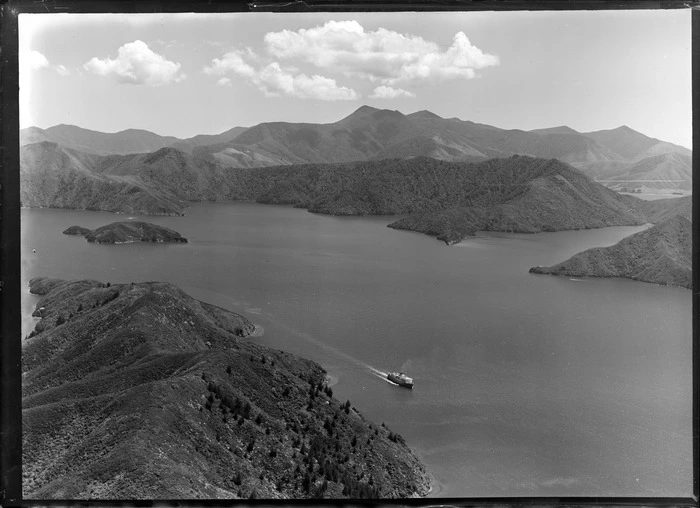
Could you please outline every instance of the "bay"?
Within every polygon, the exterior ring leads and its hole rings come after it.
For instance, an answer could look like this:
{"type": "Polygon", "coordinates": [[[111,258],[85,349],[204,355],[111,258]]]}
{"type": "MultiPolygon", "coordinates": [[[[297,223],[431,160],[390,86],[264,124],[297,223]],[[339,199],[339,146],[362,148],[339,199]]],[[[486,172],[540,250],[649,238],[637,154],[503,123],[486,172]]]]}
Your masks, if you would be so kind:
{"type": "Polygon", "coordinates": [[[37,275],[70,279],[89,278],[112,282],[171,281],[195,297],[245,315],[264,330],[263,336],[249,339],[312,359],[326,368],[334,380],[335,397],[349,401],[369,418],[403,435],[435,476],[434,496],[463,497],[534,496],[690,496],[692,492],[692,296],[688,290],[617,279],[575,279],[528,274],[529,266],[555,264],[586,248],[611,245],[644,227],[623,227],[536,234],[484,233],[451,247],[424,235],[385,228],[395,217],[328,217],[293,208],[245,203],[192,204],[185,217],[134,217],[174,229],[190,240],[188,244],[147,244],[97,245],[61,232],[72,224],[92,228],[129,217],[100,212],[38,209],[22,209],[23,336],[27,335],[37,321],[30,316],[38,298],[26,292],[26,282],[37,275]],[[415,390],[400,389],[386,380],[383,373],[402,369],[415,379],[415,390]]]}

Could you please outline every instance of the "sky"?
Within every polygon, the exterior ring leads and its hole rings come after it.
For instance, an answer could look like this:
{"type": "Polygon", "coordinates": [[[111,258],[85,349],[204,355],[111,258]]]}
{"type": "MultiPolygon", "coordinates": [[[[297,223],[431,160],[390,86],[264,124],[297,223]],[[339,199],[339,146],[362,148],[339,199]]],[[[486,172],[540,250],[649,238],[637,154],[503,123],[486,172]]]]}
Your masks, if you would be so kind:
{"type": "Polygon", "coordinates": [[[332,123],[364,105],[410,113],[426,109],[446,118],[454,117],[508,129],[532,129],[566,125],[582,133],[626,125],[649,136],[691,148],[691,10],[632,11],[379,13],[83,14],[21,14],[19,18],[20,82],[20,127],[69,124],[109,133],[134,127],[181,138],[222,132],[236,126],[249,126],[268,121],[332,123]]]}

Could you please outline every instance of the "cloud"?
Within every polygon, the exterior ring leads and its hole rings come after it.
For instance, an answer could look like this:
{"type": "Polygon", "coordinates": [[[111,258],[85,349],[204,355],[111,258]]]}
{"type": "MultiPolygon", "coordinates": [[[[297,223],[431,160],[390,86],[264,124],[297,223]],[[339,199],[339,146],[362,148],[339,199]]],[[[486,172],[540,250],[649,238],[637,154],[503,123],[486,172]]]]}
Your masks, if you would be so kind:
{"type": "Polygon", "coordinates": [[[217,85],[222,86],[231,86],[232,83],[230,79],[226,77],[222,77],[217,81],[217,85]]]}
{"type": "MultiPolygon", "coordinates": [[[[265,96],[270,97],[286,96],[304,99],[314,99],[327,101],[346,100],[355,100],[360,96],[352,89],[338,85],[335,79],[318,75],[309,76],[294,69],[284,68],[277,62],[272,62],[256,68],[245,59],[259,59],[250,49],[229,51],[221,58],[214,58],[209,66],[204,68],[204,73],[209,75],[220,76],[231,73],[246,79],[250,83],[262,91],[265,96]]],[[[230,79],[223,77],[216,84],[230,84],[230,79]]]]}
{"type": "Polygon", "coordinates": [[[308,76],[304,74],[293,74],[281,68],[278,63],[274,62],[262,68],[252,81],[262,90],[265,95],[270,97],[283,95],[305,99],[315,99],[327,101],[346,100],[356,100],[359,96],[355,91],[346,87],[338,86],[334,79],[318,75],[308,76]]]}
{"type": "MultiPolygon", "coordinates": [[[[244,61],[243,55],[243,51],[235,50],[225,54],[221,59],[217,58],[213,58],[211,65],[204,68],[205,74],[214,75],[223,75],[230,71],[240,76],[248,78],[252,78],[256,72],[254,68],[244,61]]],[[[251,53],[253,51],[247,50],[251,53]]]]}
{"type": "Polygon", "coordinates": [[[34,70],[49,67],[49,62],[47,58],[40,52],[35,50],[31,50],[30,52],[20,56],[23,61],[26,57],[26,62],[27,63],[23,62],[26,69],[34,70]]]}
{"type": "Polygon", "coordinates": [[[375,88],[368,98],[387,99],[402,98],[406,98],[415,97],[415,94],[406,90],[399,88],[395,88],[383,85],[375,88]]]}
{"type": "Polygon", "coordinates": [[[52,69],[62,76],[66,76],[70,74],[70,72],[64,65],[51,65],[47,57],[39,51],[33,50],[27,51],[21,50],[19,55],[20,73],[25,74],[29,74],[29,72],[47,68],[52,69]]]}
{"type": "Polygon", "coordinates": [[[58,74],[62,76],[66,76],[70,75],[70,72],[65,66],[61,65],[56,65],[58,66],[54,66],[54,68],[58,74]]]}
{"type": "Polygon", "coordinates": [[[124,44],[118,50],[118,54],[116,59],[105,58],[101,59],[94,57],[83,65],[86,70],[98,75],[112,77],[119,83],[142,84],[153,86],[159,86],[183,80],[186,76],[179,72],[180,64],[168,60],[152,51],[144,41],[136,40],[136,41],[124,44]]]}
{"type": "Polygon", "coordinates": [[[321,68],[336,70],[348,76],[355,76],[388,85],[426,80],[469,79],[476,77],[476,70],[500,64],[498,57],[484,52],[472,44],[463,32],[456,33],[450,46],[443,52],[436,43],[411,34],[403,34],[382,28],[368,32],[356,21],[330,21],[321,26],[295,31],[286,30],[267,33],[264,38],[267,50],[270,54],[279,59],[297,59],[321,68]]]}

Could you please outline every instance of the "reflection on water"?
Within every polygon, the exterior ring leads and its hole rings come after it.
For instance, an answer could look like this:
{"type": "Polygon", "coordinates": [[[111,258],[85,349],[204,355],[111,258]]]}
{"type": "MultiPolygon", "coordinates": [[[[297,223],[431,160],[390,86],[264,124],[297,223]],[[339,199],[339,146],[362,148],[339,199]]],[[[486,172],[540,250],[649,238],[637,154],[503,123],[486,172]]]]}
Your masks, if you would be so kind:
{"type": "MultiPolygon", "coordinates": [[[[691,494],[691,292],[619,279],[572,279],[528,274],[529,266],[555,264],[586,248],[613,244],[643,227],[624,227],[531,235],[484,233],[451,247],[423,235],[387,229],[390,218],[342,218],[314,215],[298,209],[242,203],[192,205],[185,217],[135,217],[173,228],[189,239],[190,244],[157,244],[95,245],[60,233],[69,226],[97,227],[122,218],[108,213],[55,210],[22,210],[23,280],[39,275],[121,282],[160,280],[173,282],[197,298],[245,314],[265,331],[256,341],[316,360],[330,372],[336,398],[349,400],[368,417],[402,434],[432,471],[437,481],[433,496],[687,496],[691,494]],[[385,372],[401,370],[415,379],[414,390],[399,388],[386,379],[385,372]]],[[[28,318],[37,297],[23,294],[23,313],[30,331],[34,323],[28,318]]]]}

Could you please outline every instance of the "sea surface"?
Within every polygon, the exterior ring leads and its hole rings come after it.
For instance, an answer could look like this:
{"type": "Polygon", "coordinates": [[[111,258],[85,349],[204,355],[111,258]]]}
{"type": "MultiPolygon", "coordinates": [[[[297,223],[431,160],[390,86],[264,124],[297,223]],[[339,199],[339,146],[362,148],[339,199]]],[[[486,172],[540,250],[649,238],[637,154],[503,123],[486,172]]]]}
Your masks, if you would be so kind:
{"type": "Polygon", "coordinates": [[[247,203],[192,204],[185,217],[133,217],[172,228],[189,239],[190,244],[88,244],[84,238],[61,234],[72,224],[92,228],[132,217],[99,212],[39,209],[22,209],[23,337],[37,322],[30,315],[39,297],[27,293],[26,284],[31,277],[90,278],[116,283],[170,281],[200,299],[242,314],[264,329],[263,336],[249,339],[320,362],[334,380],[334,395],[343,402],[347,399],[367,417],[403,435],[436,478],[432,496],[465,497],[531,496],[691,496],[692,488],[691,291],[619,279],[579,279],[528,274],[530,266],[555,264],[586,248],[611,245],[645,227],[617,227],[592,230],[534,234],[485,233],[450,247],[425,235],[386,228],[394,217],[344,218],[316,215],[295,208],[247,203]],[[401,389],[384,379],[384,372],[403,370],[415,379],[414,390],[401,389]]]}

